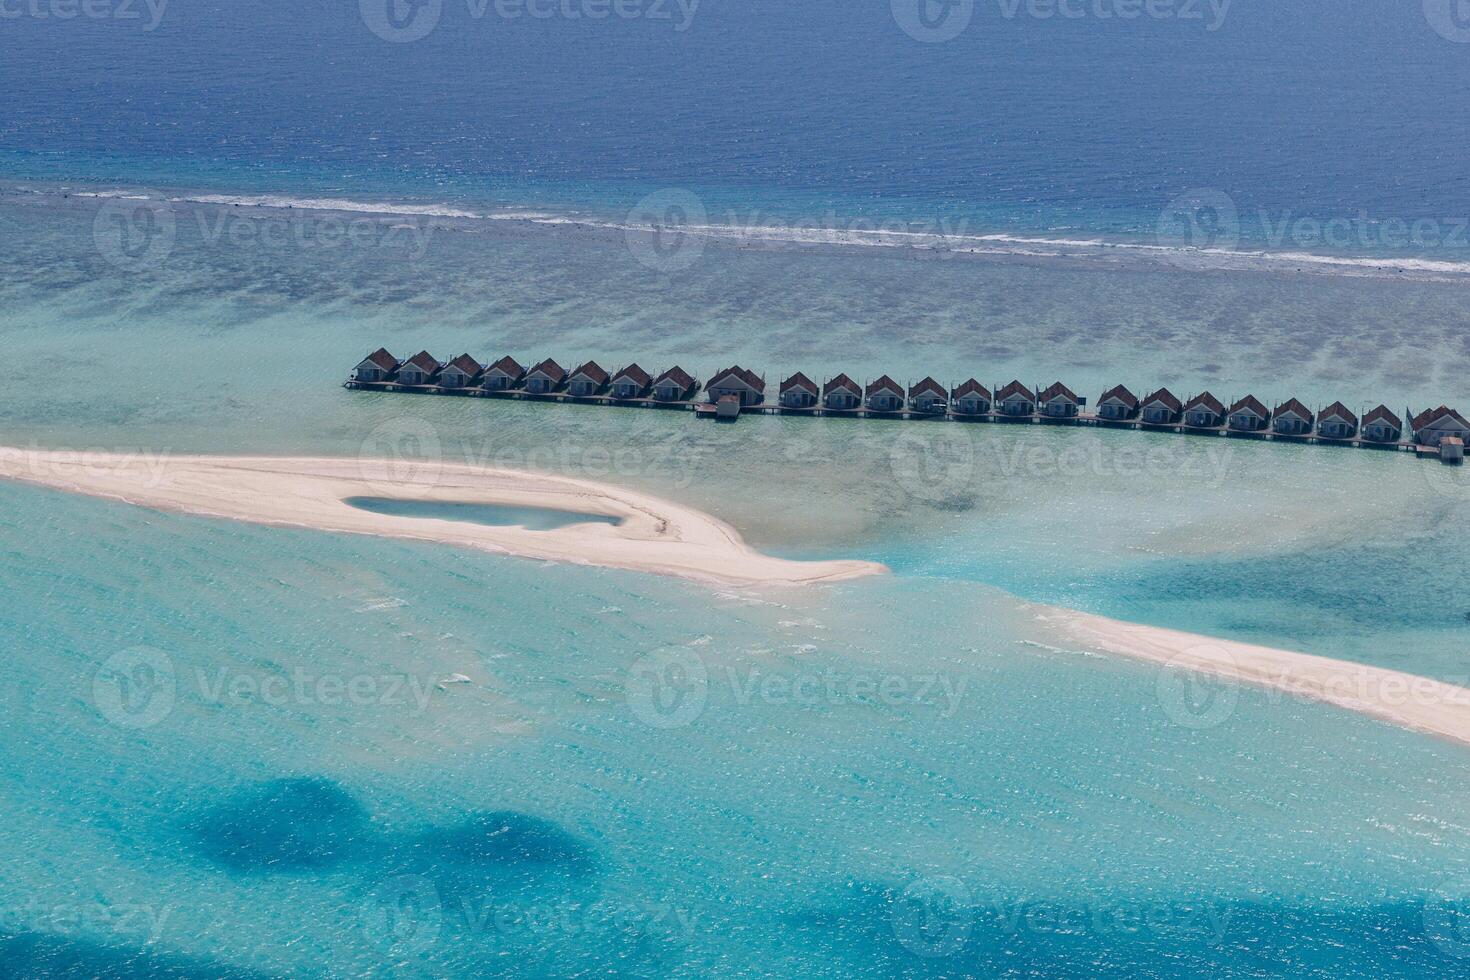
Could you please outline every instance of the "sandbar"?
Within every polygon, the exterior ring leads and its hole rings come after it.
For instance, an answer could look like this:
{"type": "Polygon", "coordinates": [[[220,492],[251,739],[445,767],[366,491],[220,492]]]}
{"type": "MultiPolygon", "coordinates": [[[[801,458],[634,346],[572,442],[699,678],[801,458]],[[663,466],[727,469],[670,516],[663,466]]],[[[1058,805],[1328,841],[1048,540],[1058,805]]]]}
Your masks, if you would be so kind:
{"type": "Polygon", "coordinates": [[[439,543],[528,558],[661,574],[725,585],[813,585],[887,572],[885,565],[858,560],[794,561],[765,555],[747,546],[734,528],[700,511],[627,489],[562,476],[438,462],[364,458],[189,456],[0,448],[0,477],[160,510],[263,524],[439,543]],[[617,524],[591,521],[547,530],[375,513],[345,502],[360,497],[512,507],[536,507],[616,518],[617,524]]]}
{"type": "MultiPolygon", "coordinates": [[[[1369,665],[1131,623],[1058,607],[1036,606],[1036,617],[1059,646],[1165,664],[1165,670],[1188,670],[1269,689],[1355,711],[1404,727],[1470,746],[1470,689],[1427,677],[1369,665]]],[[[1211,717],[1208,710],[1197,718],[1204,728],[1211,717]]]]}

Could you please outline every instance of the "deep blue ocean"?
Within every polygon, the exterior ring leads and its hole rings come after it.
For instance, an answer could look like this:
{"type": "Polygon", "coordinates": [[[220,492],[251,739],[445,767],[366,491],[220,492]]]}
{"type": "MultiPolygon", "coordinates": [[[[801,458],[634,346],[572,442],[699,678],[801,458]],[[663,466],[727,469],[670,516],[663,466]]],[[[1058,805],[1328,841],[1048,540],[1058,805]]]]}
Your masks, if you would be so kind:
{"type": "MultiPolygon", "coordinates": [[[[1470,120],[1453,101],[1470,83],[1470,60],[1451,0],[1389,4],[1367,0],[1156,0],[1131,19],[1099,0],[909,0],[855,4],[838,0],[619,0],[618,11],[596,20],[575,0],[404,0],[276,5],[218,0],[110,1],[137,18],[5,18],[0,82],[11,95],[0,112],[4,172],[35,177],[295,192],[306,188],[442,199],[625,208],[651,189],[694,187],[716,214],[899,217],[921,221],[963,218],[975,229],[1151,237],[1180,195],[1225,195],[1238,213],[1241,240],[1252,244],[1393,253],[1470,251],[1470,193],[1461,150],[1470,140],[1470,120]],[[1298,220],[1352,222],[1333,229],[1296,228],[1298,220]]],[[[1213,229],[1213,209],[1193,232],[1213,229]]]]}
{"type": "MultiPolygon", "coordinates": [[[[709,510],[771,553],[886,561],[894,575],[810,592],[727,591],[640,575],[172,514],[0,484],[0,977],[1470,977],[1470,758],[1463,749],[1332,707],[1053,646],[1023,599],[1470,683],[1470,476],[1398,454],[1026,426],[921,427],[765,416],[718,428],[675,414],[345,392],[338,383],[368,350],[686,364],[702,376],[735,360],[766,373],[1068,382],[1091,398],[1113,383],[1367,407],[1469,406],[1470,16],[1458,2],[1107,0],[803,0],[307,0],[0,0],[0,333],[12,369],[0,392],[0,446],[190,453],[378,455],[412,435],[416,454],[617,482],[709,510]]],[[[470,521],[560,524],[556,512],[439,509],[470,521]]]]}

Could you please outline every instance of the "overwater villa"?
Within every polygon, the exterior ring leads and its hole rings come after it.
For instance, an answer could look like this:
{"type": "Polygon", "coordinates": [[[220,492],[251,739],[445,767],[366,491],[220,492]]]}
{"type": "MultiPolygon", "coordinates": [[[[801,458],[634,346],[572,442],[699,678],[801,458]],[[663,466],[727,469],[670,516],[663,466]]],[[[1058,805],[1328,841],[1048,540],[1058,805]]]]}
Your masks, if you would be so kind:
{"type": "Polygon", "coordinates": [[[487,367],[468,352],[442,363],[425,350],[400,363],[386,348],[378,348],[356,365],[345,384],[349,388],[384,386],[389,390],[458,394],[555,395],[614,403],[651,401],[694,410],[699,417],[732,420],[747,412],[775,413],[781,410],[852,412],[903,418],[994,418],[1085,425],[1142,421],[1142,425],[1245,434],[1264,433],[1301,438],[1314,436],[1323,443],[1408,448],[1401,440],[1408,431],[1423,454],[1436,454],[1444,462],[1459,463],[1470,440],[1470,422],[1456,410],[1444,405],[1414,415],[1409,426],[1383,404],[1359,418],[1339,400],[1316,415],[1301,400],[1291,397],[1271,410],[1249,394],[1227,408],[1211,392],[1204,392],[1183,403],[1165,387],[1140,400],[1122,384],[1103,392],[1094,413],[1067,385],[1058,381],[1039,393],[1016,380],[993,393],[973,377],[949,391],[931,376],[905,388],[887,374],[862,387],[844,372],[819,385],[799,371],[779,383],[779,405],[765,406],[765,379],[737,364],[718,373],[707,387],[710,406],[691,402],[703,386],[692,374],[675,365],[654,378],[636,362],[611,375],[594,361],[587,361],[568,374],[554,359],[545,359],[528,370],[507,354],[487,367]]]}
{"type": "Polygon", "coordinates": [[[1253,395],[1246,395],[1231,406],[1228,415],[1228,426],[1231,431],[1240,432],[1258,432],[1266,428],[1270,417],[1270,412],[1262,402],[1253,395]]]}
{"type": "Polygon", "coordinates": [[[574,397],[595,397],[605,392],[610,380],[610,374],[594,361],[588,361],[572,371],[567,380],[567,392],[574,397]]]}
{"type": "Polygon", "coordinates": [[[671,403],[690,400],[700,387],[699,382],[691,375],[676,365],[663,372],[652,384],[652,396],[656,401],[671,403]]]}
{"type": "Polygon", "coordinates": [[[1061,382],[1055,382],[1037,396],[1041,414],[1048,418],[1074,418],[1079,414],[1082,402],[1079,397],[1061,382]]]}
{"type": "Polygon", "coordinates": [[[1339,401],[1334,403],[1322,411],[1318,419],[1317,427],[1319,436],[1329,439],[1352,439],[1358,432],[1358,417],[1339,401]]]}
{"type": "Polygon", "coordinates": [[[960,415],[975,416],[988,414],[992,404],[992,393],[973,377],[955,388],[951,394],[951,403],[955,412],[960,415]]]}
{"type": "Polygon", "coordinates": [[[634,363],[618,371],[611,377],[610,394],[615,398],[627,400],[645,397],[653,383],[653,377],[638,365],[634,363]]]}
{"type": "Polygon", "coordinates": [[[1222,402],[1208,391],[1192,398],[1183,409],[1184,424],[1192,428],[1207,429],[1219,428],[1223,423],[1225,415],[1225,408],[1222,402]]]}
{"type": "Polygon", "coordinates": [[[1140,411],[1142,421],[1148,424],[1159,425],[1177,424],[1183,412],[1182,402],[1167,388],[1161,388],[1143,399],[1140,411]]]}
{"type": "Polygon", "coordinates": [[[723,396],[732,395],[736,397],[741,407],[758,405],[764,402],[766,385],[765,380],[753,372],[736,365],[717,373],[706,386],[709,396],[709,402],[717,404],[723,396]]]}
{"type": "Polygon", "coordinates": [[[779,393],[779,399],[781,407],[795,409],[811,409],[819,402],[820,392],[819,386],[800,371],[781,382],[779,393]]]}
{"type": "Polygon", "coordinates": [[[1034,415],[1036,411],[1037,400],[1034,392],[1016,379],[996,392],[996,404],[1000,414],[1010,417],[1024,417],[1034,415]]]}
{"type": "Polygon", "coordinates": [[[470,388],[480,376],[484,367],[473,357],[466,352],[451,360],[441,369],[437,383],[442,388],[470,388]]]}
{"type": "Polygon", "coordinates": [[[867,408],[872,412],[889,413],[901,411],[904,404],[904,388],[885,374],[865,388],[865,399],[867,408]]]}
{"type": "Polygon", "coordinates": [[[1400,441],[1403,433],[1403,421],[1385,405],[1380,405],[1364,416],[1362,422],[1363,438],[1369,441],[1386,444],[1400,441]]]}
{"type": "Polygon", "coordinates": [[[1291,398],[1275,408],[1272,414],[1271,423],[1272,431],[1277,434],[1293,436],[1311,434],[1315,424],[1315,414],[1296,398],[1291,398]]]}
{"type": "Polygon", "coordinates": [[[1119,385],[1103,393],[1097,404],[1097,413],[1100,418],[1112,421],[1121,421],[1130,420],[1138,416],[1140,405],[1138,398],[1125,386],[1119,385]]]}
{"type": "Polygon", "coordinates": [[[947,393],[944,387],[931,377],[927,377],[909,388],[908,395],[910,408],[919,413],[932,415],[944,413],[948,407],[947,393]]]}
{"type": "Polygon", "coordinates": [[[846,374],[842,373],[827,381],[823,388],[823,402],[826,409],[837,411],[849,411],[857,409],[861,405],[862,395],[862,388],[846,374]]]}
{"type": "Polygon", "coordinates": [[[507,355],[487,367],[483,373],[480,388],[490,391],[505,391],[518,387],[526,376],[526,369],[513,358],[507,355]]]}
{"type": "Polygon", "coordinates": [[[1465,440],[1470,439],[1470,424],[1455,410],[1443,405],[1419,414],[1412,421],[1413,438],[1415,443],[1425,446],[1439,447],[1446,438],[1460,438],[1462,447],[1465,440]]]}
{"type": "Polygon", "coordinates": [[[378,383],[388,381],[400,367],[398,359],[384,348],[379,348],[357,365],[352,376],[354,380],[365,383],[378,383]]]}
{"type": "Polygon", "coordinates": [[[555,392],[565,383],[566,373],[555,360],[549,358],[536,365],[527,372],[524,383],[525,390],[531,394],[547,394],[555,392]]]}
{"type": "Polygon", "coordinates": [[[412,386],[421,386],[428,385],[438,372],[441,365],[433,356],[426,351],[421,351],[400,366],[396,380],[400,384],[412,386]]]}

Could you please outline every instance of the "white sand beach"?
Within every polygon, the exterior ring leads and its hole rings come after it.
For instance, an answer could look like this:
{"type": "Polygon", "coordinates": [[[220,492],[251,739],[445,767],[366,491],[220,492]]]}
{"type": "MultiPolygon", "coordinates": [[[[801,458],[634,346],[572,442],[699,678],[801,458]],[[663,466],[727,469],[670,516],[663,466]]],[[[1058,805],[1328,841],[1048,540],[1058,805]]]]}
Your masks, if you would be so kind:
{"type": "Polygon", "coordinates": [[[792,561],[766,556],[748,547],[733,528],[701,512],[643,494],[581,480],[533,473],[416,461],[339,458],[173,456],[0,448],[0,477],[162,510],[266,524],[441,543],[536,559],[656,573],[728,585],[807,585],[883,573],[885,566],[863,561],[792,561]],[[430,502],[544,508],[618,518],[619,524],[588,522],[546,530],[374,513],[343,502],[356,496],[430,502]]]}
{"type": "Polygon", "coordinates": [[[1398,725],[1470,745],[1470,689],[1413,674],[1363,664],[1202,636],[1163,628],[1133,624],[1062,608],[1037,606],[1036,616],[1055,645],[1155,662],[1170,670],[1189,670],[1270,689],[1356,711],[1398,725]]]}
{"type": "MultiPolygon", "coordinates": [[[[155,509],[264,524],[440,543],[529,558],[662,574],[724,585],[808,585],[886,573],[884,565],[856,560],[792,561],[763,555],[747,546],[733,528],[702,512],[658,498],[584,480],[526,472],[446,464],[346,458],[182,456],[0,449],[0,477],[155,509]],[[618,518],[619,523],[587,522],[547,530],[375,513],[344,502],[354,497],[550,509],[618,518]]],[[[1470,689],[1394,670],[1118,621],[1057,607],[1033,606],[1034,616],[1051,645],[1149,661],[1173,670],[1189,670],[1313,699],[1470,745],[1470,689]]]]}

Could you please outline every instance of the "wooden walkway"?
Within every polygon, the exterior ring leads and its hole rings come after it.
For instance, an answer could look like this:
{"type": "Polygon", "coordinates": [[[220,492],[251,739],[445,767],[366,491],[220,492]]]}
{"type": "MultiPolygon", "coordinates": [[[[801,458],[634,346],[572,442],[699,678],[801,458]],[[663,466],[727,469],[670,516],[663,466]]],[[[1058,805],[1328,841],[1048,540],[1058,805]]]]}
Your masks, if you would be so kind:
{"type": "MultiPolygon", "coordinates": [[[[1225,425],[1214,427],[1194,427],[1179,423],[1162,424],[1104,418],[1084,411],[1072,416],[1054,417],[1037,414],[1015,416],[992,412],[971,415],[954,411],[952,407],[940,412],[922,412],[907,408],[889,413],[862,408],[839,410],[820,407],[791,408],[767,404],[741,406],[738,415],[774,415],[894,421],[950,422],[983,424],[1094,427],[1173,433],[1203,437],[1227,438],[1415,453],[1418,458],[1441,458],[1440,447],[1419,445],[1406,439],[1390,442],[1374,441],[1357,436],[1345,439],[1330,438],[1317,434],[1289,435],[1268,431],[1240,431],[1225,425]]],[[[355,390],[575,404],[692,412],[696,418],[727,422],[735,419],[718,417],[716,404],[694,398],[672,401],[645,398],[619,399],[606,394],[578,396],[563,392],[538,394],[520,390],[490,390],[474,387],[448,387],[348,380],[343,387],[355,390]]]]}

